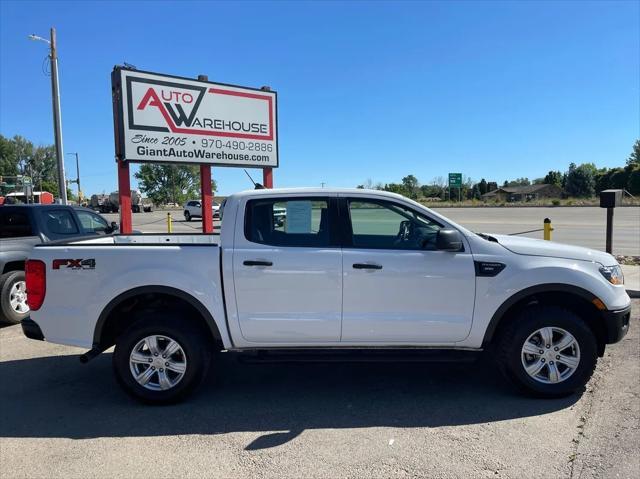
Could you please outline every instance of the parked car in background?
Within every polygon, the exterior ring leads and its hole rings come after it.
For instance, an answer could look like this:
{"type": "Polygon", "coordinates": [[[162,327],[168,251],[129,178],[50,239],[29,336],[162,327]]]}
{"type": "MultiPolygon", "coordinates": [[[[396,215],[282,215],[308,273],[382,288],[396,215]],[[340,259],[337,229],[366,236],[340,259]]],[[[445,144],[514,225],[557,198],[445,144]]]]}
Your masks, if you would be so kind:
{"type": "Polygon", "coordinates": [[[29,311],[26,299],[25,282],[25,261],[31,252],[34,245],[51,241],[68,239],[85,236],[107,235],[116,231],[118,227],[90,209],[74,206],[54,205],[30,205],[0,205],[0,320],[15,324],[28,315],[29,311]]]}
{"type": "MultiPolygon", "coordinates": [[[[184,216],[186,221],[191,221],[192,218],[202,218],[202,204],[200,200],[191,200],[186,202],[183,208],[184,210],[184,216]]],[[[213,216],[214,219],[220,219],[220,204],[214,201],[212,202],[213,216]]]]}

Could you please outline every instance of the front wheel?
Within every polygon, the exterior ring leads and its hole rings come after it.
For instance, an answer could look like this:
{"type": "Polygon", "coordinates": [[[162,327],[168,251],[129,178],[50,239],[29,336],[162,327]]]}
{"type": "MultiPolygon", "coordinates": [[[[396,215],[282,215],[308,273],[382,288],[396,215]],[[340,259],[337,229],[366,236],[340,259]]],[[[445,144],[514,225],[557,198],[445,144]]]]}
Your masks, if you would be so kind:
{"type": "Polygon", "coordinates": [[[562,397],[583,389],[594,371],[597,361],[597,343],[594,334],[581,318],[571,311],[555,306],[534,306],[523,311],[508,325],[499,338],[496,351],[496,358],[500,369],[504,376],[524,392],[539,397],[562,397]]]}
{"type": "Polygon", "coordinates": [[[191,222],[191,215],[189,211],[185,211],[184,214],[185,220],[189,222],[190,220],[191,222]]]}
{"type": "Polygon", "coordinates": [[[125,391],[137,399],[149,403],[161,404],[178,402],[194,390],[204,380],[210,361],[210,346],[204,342],[202,332],[168,315],[156,314],[152,317],[145,317],[136,322],[123,334],[117,339],[113,359],[114,372],[119,383],[125,391]]]}

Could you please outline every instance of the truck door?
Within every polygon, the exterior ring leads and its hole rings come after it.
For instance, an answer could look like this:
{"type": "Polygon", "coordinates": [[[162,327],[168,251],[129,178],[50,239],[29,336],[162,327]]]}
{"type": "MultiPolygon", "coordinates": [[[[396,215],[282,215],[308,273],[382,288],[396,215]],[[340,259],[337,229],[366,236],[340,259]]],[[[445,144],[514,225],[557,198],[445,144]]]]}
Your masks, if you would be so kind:
{"type": "Polygon", "coordinates": [[[348,232],[343,253],[343,279],[344,285],[342,341],[374,343],[405,343],[414,344],[447,343],[463,340],[471,330],[475,291],[475,273],[472,255],[469,250],[455,253],[435,250],[436,232],[444,226],[434,220],[401,204],[390,201],[349,198],[340,203],[348,232]]]}
{"type": "Polygon", "coordinates": [[[335,226],[337,214],[336,199],[328,197],[288,197],[251,199],[246,202],[244,227],[236,225],[233,259],[233,266],[237,313],[242,336],[249,342],[262,343],[328,343],[340,341],[342,296],[342,255],[335,226]]]}

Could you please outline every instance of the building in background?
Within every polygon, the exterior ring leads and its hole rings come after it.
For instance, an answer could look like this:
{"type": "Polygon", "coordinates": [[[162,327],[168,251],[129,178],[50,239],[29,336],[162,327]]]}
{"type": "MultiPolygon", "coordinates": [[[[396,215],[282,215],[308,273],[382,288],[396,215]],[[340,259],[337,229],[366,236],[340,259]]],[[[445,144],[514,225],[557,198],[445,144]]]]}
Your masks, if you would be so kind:
{"type": "Polygon", "coordinates": [[[504,187],[500,187],[481,196],[482,200],[486,201],[515,202],[523,202],[544,199],[558,199],[563,197],[564,193],[563,189],[557,185],[545,184],[535,184],[535,185],[504,187]]]}
{"type": "Polygon", "coordinates": [[[29,203],[42,204],[54,204],[54,196],[52,193],[45,191],[32,191],[30,196],[23,192],[14,192],[6,194],[0,201],[0,205],[5,203],[10,204],[21,203],[25,204],[29,203]]]}

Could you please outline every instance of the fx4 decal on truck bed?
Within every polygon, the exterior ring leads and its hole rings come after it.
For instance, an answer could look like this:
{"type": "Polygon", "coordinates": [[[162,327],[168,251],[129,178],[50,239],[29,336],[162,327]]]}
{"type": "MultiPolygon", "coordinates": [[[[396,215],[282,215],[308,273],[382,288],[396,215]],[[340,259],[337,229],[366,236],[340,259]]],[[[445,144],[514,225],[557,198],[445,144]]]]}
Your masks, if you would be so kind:
{"type": "Polygon", "coordinates": [[[68,269],[78,270],[83,269],[95,269],[96,262],[95,259],[54,259],[52,263],[52,269],[57,270],[64,266],[68,269]]]}

